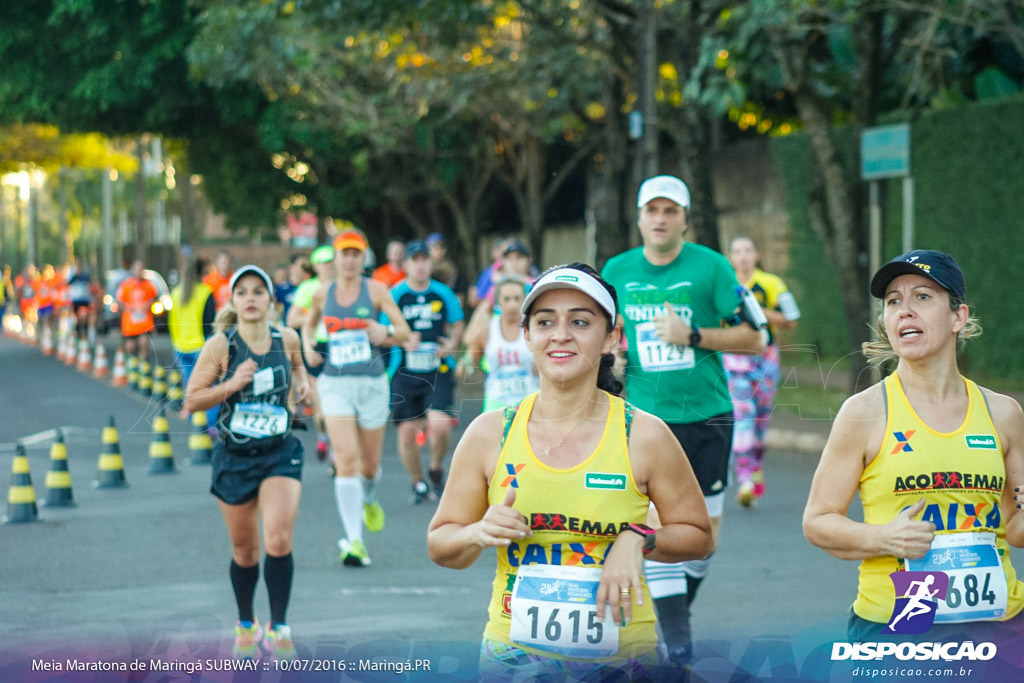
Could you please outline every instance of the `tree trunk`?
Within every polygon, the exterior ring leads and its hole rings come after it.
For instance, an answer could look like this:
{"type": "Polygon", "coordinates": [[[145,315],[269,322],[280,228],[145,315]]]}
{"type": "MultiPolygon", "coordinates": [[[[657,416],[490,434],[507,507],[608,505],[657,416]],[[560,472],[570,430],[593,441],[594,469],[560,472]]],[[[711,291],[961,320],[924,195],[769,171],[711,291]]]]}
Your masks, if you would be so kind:
{"type": "Polygon", "coordinates": [[[632,207],[633,202],[624,200],[623,189],[629,187],[629,147],[625,117],[618,112],[623,92],[623,83],[610,74],[607,85],[603,90],[603,103],[606,113],[603,129],[603,147],[600,161],[592,166],[590,187],[592,195],[588,199],[588,210],[592,211],[592,219],[596,227],[597,257],[595,266],[600,269],[608,259],[628,249],[630,245],[629,237],[635,230],[635,211],[632,207]]]}

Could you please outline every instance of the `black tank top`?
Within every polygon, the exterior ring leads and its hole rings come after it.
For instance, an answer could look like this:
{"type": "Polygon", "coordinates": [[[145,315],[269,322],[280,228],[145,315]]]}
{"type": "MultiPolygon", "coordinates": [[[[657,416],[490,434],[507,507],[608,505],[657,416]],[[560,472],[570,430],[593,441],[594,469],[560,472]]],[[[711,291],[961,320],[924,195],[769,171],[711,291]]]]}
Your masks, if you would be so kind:
{"type": "Polygon", "coordinates": [[[217,425],[228,449],[233,451],[262,452],[281,446],[291,433],[291,415],[287,403],[291,379],[291,363],[284,348],[282,333],[276,328],[271,327],[271,344],[267,354],[254,354],[233,326],[226,334],[228,342],[228,369],[222,381],[232,378],[239,365],[251,357],[258,365],[252,381],[244,389],[229,396],[222,404],[217,425]]]}

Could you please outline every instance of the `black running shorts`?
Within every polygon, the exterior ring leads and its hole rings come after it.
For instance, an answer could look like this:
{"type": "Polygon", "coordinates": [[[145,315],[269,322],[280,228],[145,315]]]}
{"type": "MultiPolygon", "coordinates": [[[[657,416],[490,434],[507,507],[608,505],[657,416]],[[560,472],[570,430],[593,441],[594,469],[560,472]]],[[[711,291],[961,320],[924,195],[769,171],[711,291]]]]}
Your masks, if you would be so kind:
{"type": "Polygon", "coordinates": [[[416,373],[400,368],[392,379],[391,390],[391,406],[392,418],[396,423],[425,417],[428,410],[441,411],[450,413],[454,412],[454,380],[452,371],[443,372],[439,370],[425,373],[416,373]]]}
{"type": "Polygon", "coordinates": [[[249,454],[243,451],[229,451],[221,439],[215,443],[212,454],[212,480],[210,492],[219,499],[230,505],[240,505],[248,502],[257,496],[261,483],[269,477],[280,476],[288,477],[301,481],[301,473],[303,461],[303,445],[294,435],[289,435],[281,447],[260,454],[249,454]]]}
{"type": "Polygon", "coordinates": [[[708,419],[692,423],[669,423],[668,426],[683,448],[686,453],[704,496],[708,496],[723,493],[728,482],[729,465],[734,421],[732,413],[726,413],[708,419]]]}

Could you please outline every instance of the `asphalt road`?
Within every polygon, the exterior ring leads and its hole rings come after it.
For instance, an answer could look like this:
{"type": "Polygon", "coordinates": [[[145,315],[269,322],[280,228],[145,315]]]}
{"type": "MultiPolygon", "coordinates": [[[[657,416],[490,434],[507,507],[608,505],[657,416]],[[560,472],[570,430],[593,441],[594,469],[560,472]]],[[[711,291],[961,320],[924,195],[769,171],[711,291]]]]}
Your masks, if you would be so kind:
{"type": "MultiPolygon", "coordinates": [[[[155,405],[150,399],[79,372],[13,340],[0,337],[0,466],[8,467],[15,439],[26,439],[36,497],[43,501],[49,458],[48,429],[64,427],[76,508],[40,508],[41,523],[0,525],[0,680],[52,680],[41,673],[28,674],[33,660],[78,656],[114,661],[162,659],[184,661],[229,657],[235,610],[228,574],[229,542],[215,499],[209,494],[209,467],[188,465],[188,426],[172,414],[170,420],[177,475],[155,476],[146,474],[155,405]],[[128,489],[94,489],[102,428],[112,414],[116,418],[128,489]]],[[[435,566],[427,557],[425,531],[435,505],[410,506],[409,481],[398,459],[393,428],[385,441],[381,496],[388,522],[381,534],[367,534],[372,567],[350,569],[339,564],[335,542],[341,532],[329,477],[314,455],[314,434],[298,432],[306,447],[303,496],[293,544],[296,569],[289,619],[301,655],[340,661],[365,656],[401,660],[428,659],[435,677],[473,677],[495,563],[487,554],[468,570],[455,571],[435,566]]],[[[729,680],[739,662],[763,678],[790,679],[836,640],[844,640],[847,611],[856,591],[856,563],[840,561],[807,544],[801,532],[801,514],[817,457],[814,453],[779,449],[769,453],[768,494],[756,510],[743,510],[728,500],[719,548],[693,611],[699,675],[705,680],[729,680]]],[[[460,432],[479,411],[479,385],[461,388],[460,432]]],[[[257,616],[267,619],[266,593],[261,582],[256,595],[257,616]]],[[[156,346],[162,363],[171,365],[167,337],[159,337],[156,346]]],[[[338,680],[342,673],[304,674],[302,680],[338,680]]],[[[394,680],[394,674],[362,672],[364,680],[394,680]]],[[[232,676],[207,670],[200,680],[233,680],[232,676]]],[[[173,680],[150,672],[137,680],[173,680]]],[[[1024,567],[1024,553],[1014,552],[1017,567],[1024,567]]]]}

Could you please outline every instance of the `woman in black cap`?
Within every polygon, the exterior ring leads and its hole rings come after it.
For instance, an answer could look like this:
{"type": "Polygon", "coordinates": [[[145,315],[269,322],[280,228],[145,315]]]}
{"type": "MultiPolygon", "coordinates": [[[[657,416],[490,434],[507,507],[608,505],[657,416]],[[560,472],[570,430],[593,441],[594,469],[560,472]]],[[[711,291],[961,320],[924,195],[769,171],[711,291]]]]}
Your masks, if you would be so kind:
{"type": "Polygon", "coordinates": [[[273,295],[272,281],[262,269],[251,265],[236,270],[229,283],[230,303],[217,317],[214,333],[203,347],[188,386],[186,408],[191,412],[221,405],[218,424],[221,438],[214,447],[211,491],[219,500],[232,545],[230,575],[239,615],[235,631],[235,656],[256,657],[260,640],[268,655],[283,659],[296,656],[285,616],[293,578],[292,539],[301,493],[302,443],[290,432],[292,409],[287,400],[292,387],[297,400],[303,400],[308,388],[298,335],[293,329],[271,326],[268,321],[273,295]],[[259,577],[260,517],[263,525],[264,575],[270,600],[271,616],[265,635],[253,613],[253,596],[259,577]]]}
{"type": "Polygon", "coordinates": [[[874,641],[924,633],[929,641],[964,638],[991,640],[1024,628],[1024,583],[1015,576],[1008,545],[1024,547],[1024,414],[1015,400],[980,387],[960,374],[955,356],[966,340],[981,333],[967,305],[964,276],[953,257],[939,251],[918,250],[899,256],[874,274],[870,293],[883,302],[876,330],[879,340],[863,345],[870,362],[895,361],[895,371],[881,382],[847,400],[837,416],[814,478],[802,523],[809,541],[841,559],[860,560],[859,586],[848,627],[850,641],[874,641]],[[854,493],[861,495],[865,522],[854,521],[846,515],[854,493]]]}

